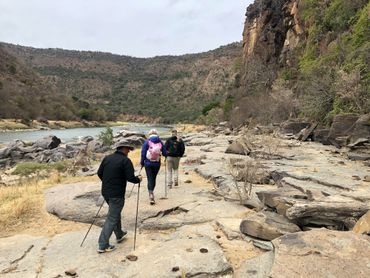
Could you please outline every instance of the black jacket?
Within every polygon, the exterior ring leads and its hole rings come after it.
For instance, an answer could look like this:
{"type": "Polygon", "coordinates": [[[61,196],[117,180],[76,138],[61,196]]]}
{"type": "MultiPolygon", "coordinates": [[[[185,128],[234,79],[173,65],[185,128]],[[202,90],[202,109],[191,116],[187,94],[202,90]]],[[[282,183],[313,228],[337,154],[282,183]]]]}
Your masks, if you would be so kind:
{"type": "Polygon", "coordinates": [[[124,198],[126,190],[127,182],[128,181],[132,183],[138,183],[141,181],[134,174],[134,169],[133,165],[131,161],[126,155],[119,151],[112,154],[105,157],[101,163],[97,173],[99,177],[102,181],[102,194],[104,198],[124,198]]]}
{"type": "Polygon", "coordinates": [[[166,156],[175,157],[181,157],[183,156],[185,151],[185,147],[184,143],[181,139],[176,136],[172,136],[167,140],[165,144],[166,156]],[[177,148],[173,148],[171,147],[175,144],[177,144],[177,148]],[[173,150],[176,149],[175,151],[173,150]]]}

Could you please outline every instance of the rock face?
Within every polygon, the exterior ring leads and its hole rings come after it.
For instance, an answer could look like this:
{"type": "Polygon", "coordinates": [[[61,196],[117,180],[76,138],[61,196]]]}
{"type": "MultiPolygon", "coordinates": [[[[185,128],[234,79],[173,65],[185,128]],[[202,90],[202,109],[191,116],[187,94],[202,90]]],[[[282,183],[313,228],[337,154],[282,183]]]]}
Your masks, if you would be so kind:
{"type": "Polygon", "coordinates": [[[351,129],[359,118],[359,116],[355,114],[351,114],[347,115],[338,115],[334,117],[333,122],[330,128],[329,134],[328,136],[329,140],[333,140],[337,142],[340,145],[346,145],[347,141],[343,141],[339,138],[342,137],[348,137],[350,129],[351,129]]]}
{"type": "Polygon", "coordinates": [[[269,277],[365,277],[370,277],[370,242],[368,237],[359,235],[349,232],[330,231],[325,229],[288,234],[274,240],[275,254],[274,262],[269,277]]]}
{"type": "MultiPolygon", "coordinates": [[[[63,184],[49,189],[45,191],[45,202],[46,210],[50,213],[58,216],[58,218],[86,223],[92,223],[93,220],[103,200],[100,196],[101,196],[100,188],[99,184],[93,183],[80,183],[76,184],[69,184],[65,185],[63,184]]],[[[104,221],[107,211],[107,205],[103,205],[98,217],[95,222],[97,225],[101,225],[104,221]]]]}
{"type": "Polygon", "coordinates": [[[369,139],[370,137],[370,114],[366,114],[359,117],[357,121],[355,122],[350,131],[350,143],[353,143],[362,138],[366,138],[369,139]]]}
{"type": "Polygon", "coordinates": [[[245,234],[262,239],[267,240],[272,240],[280,236],[288,233],[292,233],[300,231],[300,228],[294,224],[290,222],[284,217],[272,212],[265,211],[249,216],[242,221],[240,225],[240,231],[245,234]]]}
{"type": "Polygon", "coordinates": [[[370,211],[369,211],[361,217],[355,225],[353,229],[353,232],[361,234],[366,234],[370,235],[370,211]]]}

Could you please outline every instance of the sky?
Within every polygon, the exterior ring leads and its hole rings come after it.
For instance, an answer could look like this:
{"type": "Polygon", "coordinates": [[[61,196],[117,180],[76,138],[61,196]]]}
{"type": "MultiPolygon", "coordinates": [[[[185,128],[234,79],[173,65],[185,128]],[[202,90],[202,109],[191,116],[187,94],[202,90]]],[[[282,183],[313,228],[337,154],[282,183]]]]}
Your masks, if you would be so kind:
{"type": "Polygon", "coordinates": [[[107,0],[0,0],[0,41],[5,42],[40,48],[56,48],[99,51],[138,57],[151,57],[159,55],[177,55],[207,51],[232,42],[241,41],[246,7],[254,0],[107,0]]]}

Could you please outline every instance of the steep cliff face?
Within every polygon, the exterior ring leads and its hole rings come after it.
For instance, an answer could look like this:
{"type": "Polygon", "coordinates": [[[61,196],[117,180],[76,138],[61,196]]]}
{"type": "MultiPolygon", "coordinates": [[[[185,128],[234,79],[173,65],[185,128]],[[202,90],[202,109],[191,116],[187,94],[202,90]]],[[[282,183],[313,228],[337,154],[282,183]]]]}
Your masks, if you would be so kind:
{"type": "Polygon", "coordinates": [[[369,82],[369,57],[366,53],[370,48],[369,19],[370,5],[368,0],[257,0],[247,8],[243,36],[243,64],[240,87],[237,93],[238,104],[233,114],[236,123],[244,122],[249,117],[260,118],[264,121],[282,120],[291,116],[303,115],[313,119],[329,121],[335,114],[346,113],[368,113],[370,109],[369,82]],[[343,91],[343,87],[348,88],[343,91]]]}

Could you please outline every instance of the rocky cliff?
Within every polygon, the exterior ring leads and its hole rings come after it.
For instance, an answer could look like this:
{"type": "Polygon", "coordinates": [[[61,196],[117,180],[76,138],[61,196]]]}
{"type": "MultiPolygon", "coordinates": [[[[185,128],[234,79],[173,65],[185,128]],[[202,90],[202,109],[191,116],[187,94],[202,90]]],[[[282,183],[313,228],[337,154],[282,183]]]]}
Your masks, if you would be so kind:
{"type": "Polygon", "coordinates": [[[293,116],[301,115],[328,123],[334,115],[344,113],[357,113],[362,114],[370,112],[369,73],[369,58],[368,54],[370,49],[369,18],[370,7],[369,1],[363,0],[346,1],[342,0],[257,0],[247,8],[245,24],[243,34],[243,65],[239,90],[236,94],[240,100],[233,114],[234,121],[238,123],[245,121],[249,117],[257,118],[265,122],[284,119],[293,116]]]}

